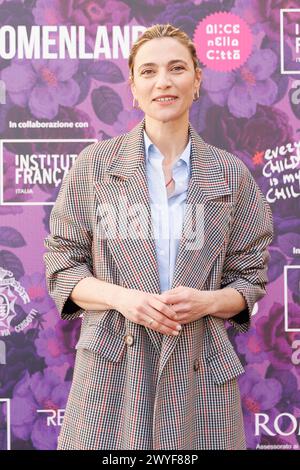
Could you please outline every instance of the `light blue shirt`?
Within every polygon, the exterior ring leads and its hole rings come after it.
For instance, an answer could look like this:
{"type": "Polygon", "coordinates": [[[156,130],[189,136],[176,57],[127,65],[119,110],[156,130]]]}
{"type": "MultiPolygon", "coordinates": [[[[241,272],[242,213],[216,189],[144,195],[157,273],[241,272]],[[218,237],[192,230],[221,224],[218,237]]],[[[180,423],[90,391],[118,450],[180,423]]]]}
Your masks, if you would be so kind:
{"type": "Polygon", "coordinates": [[[171,197],[168,198],[164,175],[162,166],[163,156],[159,150],[153,143],[144,130],[144,136],[146,169],[149,192],[153,228],[156,248],[161,292],[170,289],[172,285],[174,271],[179,244],[182,232],[186,201],[187,191],[190,175],[190,159],[191,143],[190,139],[184,150],[173,167],[173,171],[172,175],[175,182],[175,189],[171,197]]]}

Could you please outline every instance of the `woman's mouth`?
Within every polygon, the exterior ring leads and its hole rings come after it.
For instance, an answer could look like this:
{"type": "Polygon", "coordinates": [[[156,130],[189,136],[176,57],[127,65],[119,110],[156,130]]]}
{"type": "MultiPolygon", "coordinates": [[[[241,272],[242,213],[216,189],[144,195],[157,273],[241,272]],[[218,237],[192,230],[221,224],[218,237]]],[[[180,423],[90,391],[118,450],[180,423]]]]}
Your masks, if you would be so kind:
{"type": "Polygon", "coordinates": [[[159,98],[152,100],[155,102],[161,105],[169,105],[175,102],[178,98],[179,97],[169,97],[167,98],[159,98]]]}

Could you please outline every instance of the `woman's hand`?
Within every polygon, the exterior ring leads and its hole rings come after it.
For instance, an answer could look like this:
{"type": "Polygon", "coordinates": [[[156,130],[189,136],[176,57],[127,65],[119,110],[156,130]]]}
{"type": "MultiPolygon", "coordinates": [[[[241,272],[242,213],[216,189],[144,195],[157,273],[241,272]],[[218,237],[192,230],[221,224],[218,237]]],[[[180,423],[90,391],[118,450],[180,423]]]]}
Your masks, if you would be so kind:
{"type": "Polygon", "coordinates": [[[172,306],[172,309],[177,313],[176,318],[178,323],[183,324],[192,322],[208,314],[210,314],[213,309],[214,301],[214,291],[202,291],[192,288],[181,286],[175,288],[167,291],[165,291],[161,294],[152,294],[159,300],[172,306]]]}
{"type": "Polygon", "coordinates": [[[160,333],[170,335],[178,334],[178,327],[181,329],[179,322],[175,320],[176,313],[173,308],[166,304],[154,294],[132,289],[122,288],[114,303],[116,310],[120,311],[127,319],[136,323],[160,332],[160,333]],[[152,320],[151,325],[149,322],[152,320]]]}

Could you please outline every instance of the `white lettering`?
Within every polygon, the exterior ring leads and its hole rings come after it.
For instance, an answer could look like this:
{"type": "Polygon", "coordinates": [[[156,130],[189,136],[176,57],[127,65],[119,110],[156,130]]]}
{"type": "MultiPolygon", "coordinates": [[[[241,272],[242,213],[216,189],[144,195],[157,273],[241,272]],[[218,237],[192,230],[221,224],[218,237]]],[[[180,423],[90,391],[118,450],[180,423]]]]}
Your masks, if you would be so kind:
{"type": "Polygon", "coordinates": [[[23,25],[15,27],[8,25],[0,27],[0,58],[5,59],[12,59],[16,56],[21,59],[63,59],[67,57],[74,59],[98,59],[102,56],[107,59],[117,59],[121,57],[127,59],[129,55],[131,44],[137,40],[140,33],[144,32],[147,27],[141,26],[130,26],[126,25],[122,28],[118,25],[112,26],[112,35],[110,37],[106,26],[98,26],[96,31],[95,42],[90,45],[91,51],[86,51],[86,35],[85,26],[48,25],[42,26],[34,25],[30,29],[23,25]]]}

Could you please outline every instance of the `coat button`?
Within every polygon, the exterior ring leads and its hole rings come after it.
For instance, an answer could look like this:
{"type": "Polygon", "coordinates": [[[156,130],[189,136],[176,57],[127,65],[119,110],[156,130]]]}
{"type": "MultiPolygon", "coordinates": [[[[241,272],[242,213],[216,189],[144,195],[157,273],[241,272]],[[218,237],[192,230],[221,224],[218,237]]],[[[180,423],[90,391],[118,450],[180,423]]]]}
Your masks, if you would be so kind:
{"type": "Polygon", "coordinates": [[[131,334],[127,334],[124,339],[125,339],[125,343],[129,346],[131,346],[133,344],[134,340],[133,336],[131,334]]]}
{"type": "Polygon", "coordinates": [[[195,358],[193,366],[195,371],[197,371],[199,368],[199,361],[200,360],[196,359],[195,358]]]}

